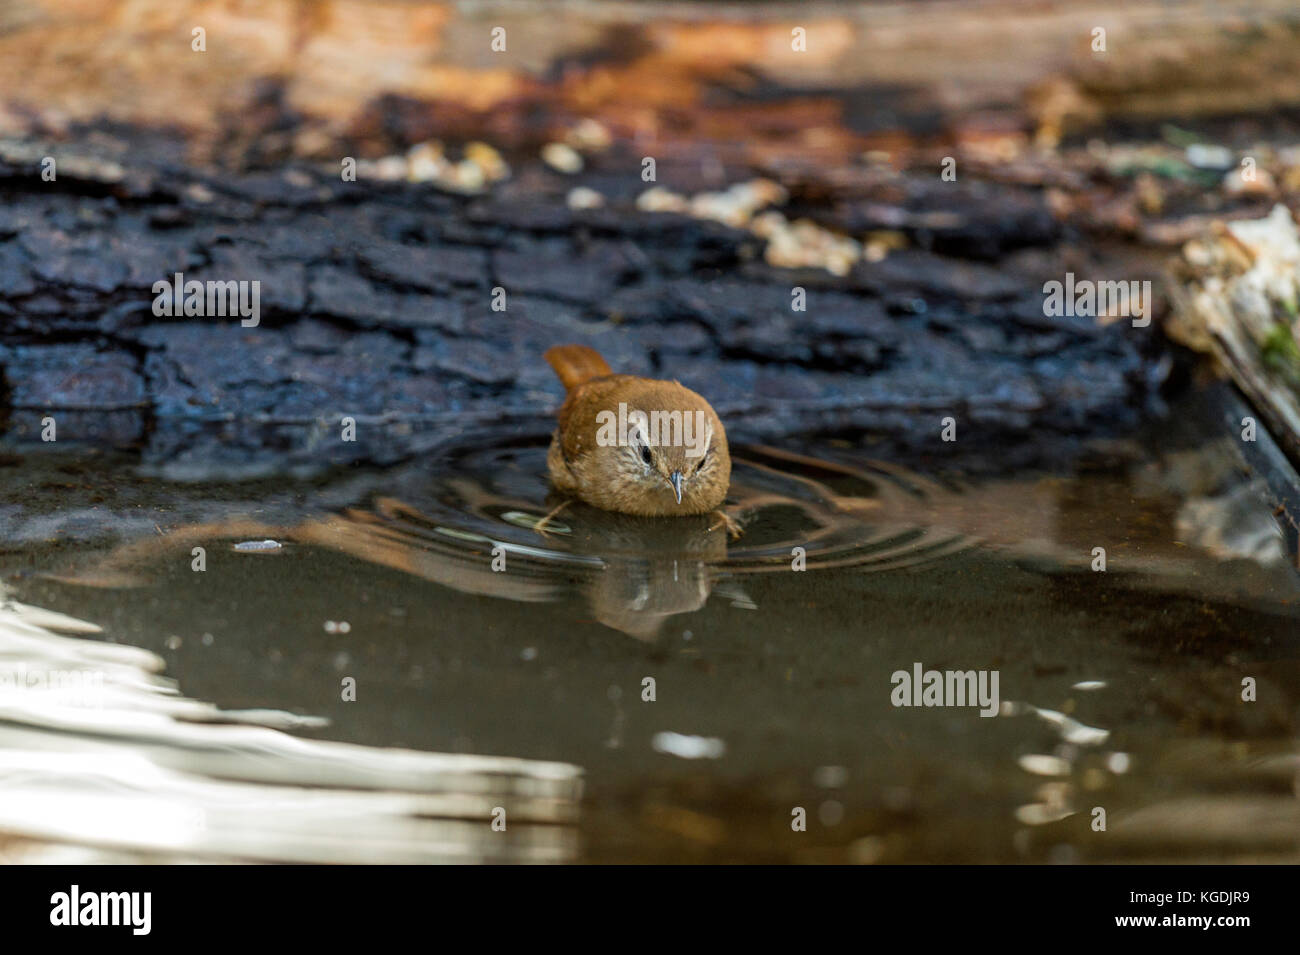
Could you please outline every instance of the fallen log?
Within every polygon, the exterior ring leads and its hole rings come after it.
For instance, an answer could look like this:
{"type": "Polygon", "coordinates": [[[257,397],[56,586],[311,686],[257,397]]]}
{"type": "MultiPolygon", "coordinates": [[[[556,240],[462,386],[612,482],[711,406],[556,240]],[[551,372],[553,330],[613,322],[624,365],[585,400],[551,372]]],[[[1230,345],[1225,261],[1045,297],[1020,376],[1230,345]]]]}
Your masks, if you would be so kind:
{"type": "MultiPolygon", "coordinates": [[[[561,395],[541,353],[560,341],[597,347],[621,371],[676,379],[708,396],[739,440],[777,441],[808,432],[865,433],[915,454],[933,454],[946,415],[961,423],[961,440],[941,446],[946,460],[1014,467],[1011,443],[1037,462],[1055,460],[1054,444],[1132,427],[1160,373],[1157,357],[1142,354],[1142,332],[1044,313],[1041,274],[1066,274],[1065,249],[1043,249],[1031,270],[997,267],[1009,244],[992,232],[977,262],[912,248],[847,262],[842,274],[818,267],[784,268],[764,260],[764,237],[690,214],[641,210],[633,188],[601,208],[575,210],[565,200],[572,186],[599,181],[525,166],[495,191],[461,196],[422,182],[343,181],[318,167],[299,165],[248,173],[176,165],[146,136],[109,151],[117,161],[74,165],[53,184],[42,180],[33,147],[0,149],[0,399],[9,440],[41,447],[45,418],[55,418],[59,439],[133,445],[156,471],[177,478],[315,471],[331,465],[402,460],[487,423],[511,422],[544,436],[561,395]],[[260,283],[258,317],[163,314],[178,272],[183,283],[260,283]],[[357,440],[340,437],[351,418],[357,440]]],[[[998,223],[1005,190],[970,196],[971,223],[998,223]]],[[[1043,203],[1026,188],[1021,204],[1043,203]]]]}

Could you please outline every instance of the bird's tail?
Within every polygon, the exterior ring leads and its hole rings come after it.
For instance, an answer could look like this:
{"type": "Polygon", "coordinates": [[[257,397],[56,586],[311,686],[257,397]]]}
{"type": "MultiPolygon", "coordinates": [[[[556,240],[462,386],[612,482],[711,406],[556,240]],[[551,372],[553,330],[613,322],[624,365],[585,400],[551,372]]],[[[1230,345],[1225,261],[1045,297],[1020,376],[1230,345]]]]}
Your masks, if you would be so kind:
{"type": "Polygon", "coordinates": [[[589,380],[613,374],[612,370],[600,354],[591,347],[575,344],[553,346],[545,352],[544,356],[562,382],[567,392],[589,380]]]}

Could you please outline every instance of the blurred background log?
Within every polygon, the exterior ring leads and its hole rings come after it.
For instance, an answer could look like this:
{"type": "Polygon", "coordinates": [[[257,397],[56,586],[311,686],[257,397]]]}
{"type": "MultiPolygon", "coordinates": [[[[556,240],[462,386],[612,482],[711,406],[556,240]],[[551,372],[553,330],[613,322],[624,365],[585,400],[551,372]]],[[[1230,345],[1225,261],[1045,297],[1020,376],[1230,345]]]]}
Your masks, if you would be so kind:
{"type": "Polygon", "coordinates": [[[435,135],[488,136],[498,145],[540,144],[577,116],[590,116],[652,148],[667,141],[734,140],[754,149],[823,154],[888,142],[899,131],[951,138],[967,127],[1027,120],[1041,141],[1107,121],[1268,112],[1300,106],[1300,7],[1288,0],[1136,0],[1084,3],[1001,0],[912,3],[665,3],[597,2],[448,4],[393,0],[11,0],[0,13],[0,133],[57,132],[70,124],[106,121],[183,129],[206,151],[219,151],[230,129],[278,137],[260,150],[303,156],[334,156],[340,144],[368,145],[377,153],[435,135]],[[792,51],[791,30],[806,29],[808,53],[792,51]],[[507,51],[491,50],[492,28],[506,28],[507,51]],[[192,29],[206,30],[206,53],[191,50],[192,29]],[[1105,30],[1105,52],[1092,49],[1097,28],[1105,30]]]}

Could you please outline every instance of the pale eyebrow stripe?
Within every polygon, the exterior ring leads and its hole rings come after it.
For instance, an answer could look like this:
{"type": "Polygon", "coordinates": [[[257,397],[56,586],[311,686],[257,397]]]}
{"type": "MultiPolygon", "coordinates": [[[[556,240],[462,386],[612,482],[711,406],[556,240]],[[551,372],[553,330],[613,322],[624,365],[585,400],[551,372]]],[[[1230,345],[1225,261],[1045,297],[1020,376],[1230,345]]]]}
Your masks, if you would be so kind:
{"type": "Polygon", "coordinates": [[[628,413],[628,430],[629,438],[638,438],[641,443],[648,447],[653,446],[650,440],[648,424],[650,418],[643,412],[634,410],[628,413]]]}

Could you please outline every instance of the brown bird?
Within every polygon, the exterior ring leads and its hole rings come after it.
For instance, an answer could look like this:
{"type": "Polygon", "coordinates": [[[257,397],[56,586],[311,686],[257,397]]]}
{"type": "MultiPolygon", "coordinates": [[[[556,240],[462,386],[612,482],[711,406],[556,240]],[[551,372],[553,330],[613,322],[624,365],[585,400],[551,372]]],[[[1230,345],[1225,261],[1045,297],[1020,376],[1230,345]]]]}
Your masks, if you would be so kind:
{"type": "Polygon", "coordinates": [[[552,347],[544,355],[563,383],[567,393],[548,454],[548,470],[555,489],[603,510],[643,516],[699,515],[717,511],[728,530],[738,534],[738,524],[720,509],[729,489],[731,463],[724,427],[707,400],[676,382],[613,373],[599,353],[585,346],[572,344],[552,347]]]}

